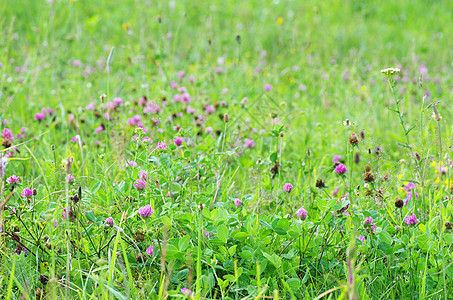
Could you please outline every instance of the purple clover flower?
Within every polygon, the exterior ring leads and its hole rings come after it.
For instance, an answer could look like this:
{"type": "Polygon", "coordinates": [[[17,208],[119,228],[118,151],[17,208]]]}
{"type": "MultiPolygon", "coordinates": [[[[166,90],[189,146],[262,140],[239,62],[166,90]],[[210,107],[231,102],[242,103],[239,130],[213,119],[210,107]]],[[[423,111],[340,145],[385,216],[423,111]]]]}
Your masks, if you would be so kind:
{"type": "Polygon", "coordinates": [[[255,147],[255,143],[254,140],[250,139],[246,139],[244,145],[247,148],[251,148],[255,147]]]}
{"type": "Polygon", "coordinates": [[[138,211],[139,215],[143,218],[148,217],[150,217],[154,212],[151,206],[152,205],[146,205],[138,209],[138,211]]]}
{"type": "Polygon", "coordinates": [[[404,220],[406,224],[410,226],[412,225],[416,225],[419,221],[414,213],[410,216],[407,216],[404,220]]]}
{"type": "Polygon", "coordinates": [[[241,200],[236,198],[235,200],[234,198],[234,203],[237,209],[238,208],[241,206],[242,206],[242,201],[241,200]]]}
{"type": "Polygon", "coordinates": [[[335,172],[340,175],[347,173],[348,171],[345,165],[340,163],[341,164],[338,164],[335,168],[335,172]]]}
{"type": "Polygon", "coordinates": [[[33,193],[33,191],[32,190],[28,188],[24,188],[21,194],[22,197],[28,197],[26,198],[32,197],[33,193]]]}
{"type": "Polygon", "coordinates": [[[301,208],[296,212],[297,216],[302,220],[305,220],[307,218],[308,212],[306,209],[302,208],[301,208]]]}
{"type": "Polygon", "coordinates": [[[154,246],[149,246],[146,250],[146,254],[149,254],[147,255],[152,256],[154,252],[154,246]]]}
{"type": "Polygon", "coordinates": [[[113,226],[114,225],[114,221],[112,217],[108,217],[104,222],[105,223],[109,225],[109,226],[113,226]]]}
{"type": "Polygon", "coordinates": [[[283,189],[286,193],[290,193],[291,192],[293,188],[292,184],[288,183],[285,183],[283,187],[283,189]]]}
{"type": "Polygon", "coordinates": [[[174,139],[174,144],[177,146],[181,146],[183,142],[183,138],[178,136],[177,135],[174,139]]]}
{"type": "Polygon", "coordinates": [[[365,244],[365,240],[366,238],[364,236],[360,235],[356,237],[356,239],[361,241],[363,245],[364,242],[365,244]]]}
{"type": "Polygon", "coordinates": [[[133,186],[135,186],[133,187],[139,190],[144,190],[146,188],[147,184],[147,182],[143,180],[140,179],[136,180],[136,181],[133,186]]]}
{"type": "Polygon", "coordinates": [[[10,177],[6,179],[6,182],[9,184],[15,184],[19,183],[20,179],[20,177],[15,175],[14,175],[10,176],[10,177]]]}

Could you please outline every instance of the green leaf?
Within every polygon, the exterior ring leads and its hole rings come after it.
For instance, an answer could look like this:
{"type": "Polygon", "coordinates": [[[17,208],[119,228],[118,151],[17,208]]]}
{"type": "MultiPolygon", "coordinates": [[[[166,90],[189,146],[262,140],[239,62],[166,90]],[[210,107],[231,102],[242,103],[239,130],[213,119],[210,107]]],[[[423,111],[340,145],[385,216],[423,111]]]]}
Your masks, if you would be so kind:
{"type": "Polygon", "coordinates": [[[188,247],[190,243],[190,237],[189,235],[186,235],[179,241],[178,246],[180,251],[185,251],[188,247]]]}
{"type": "Polygon", "coordinates": [[[237,239],[244,239],[249,236],[249,234],[245,232],[237,232],[234,234],[234,238],[237,239]]]}
{"type": "Polygon", "coordinates": [[[393,240],[389,233],[386,231],[381,231],[379,234],[379,240],[386,243],[390,245],[393,243],[393,240]]]}
{"type": "Polygon", "coordinates": [[[234,255],[236,252],[237,245],[234,245],[228,249],[228,252],[230,255],[234,255]]]}
{"type": "Polygon", "coordinates": [[[266,222],[262,220],[259,220],[259,223],[267,228],[271,230],[273,230],[272,226],[266,222]]]}
{"type": "Polygon", "coordinates": [[[291,290],[296,291],[301,287],[301,283],[300,279],[296,278],[291,278],[286,281],[286,282],[291,289],[291,290]]]}
{"type": "Polygon", "coordinates": [[[228,228],[223,224],[222,224],[218,226],[217,231],[217,235],[220,240],[224,243],[226,243],[228,236],[228,228]]]}
{"type": "Polygon", "coordinates": [[[276,268],[280,268],[281,266],[281,258],[277,255],[274,252],[272,255],[266,254],[268,253],[263,252],[263,256],[267,258],[276,268]]]}
{"type": "Polygon", "coordinates": [[[278,156],[277,152],[273,152],[270,156],[269,159],[270,161],[275,163],[277,161],[278,157],[278,156]]]}
{"type": "Polygon", "coordinates": [[[239,254],[240,257],[244,259],[251,259],[253,256],[252,252],[248,250],[244,250],[246,251],[243,251],[240,253],[239,254]]]}
{"type": "Polygon", "coordinates": [[[277,226],[283,229],[285,229],[289,228],[290,223],[289,222],[287,219],[283,218],[284,219],[280,219],[277,223],[277,226]]]}
{"type": "Polygon", "coordinates": [[[97,220],[95,216],[93,211],[87,211],[85,214],[85,215],[89,221],[95,224],[97,224],[97,220]]]}
{"type": "Polygon", "coordinates": [[[167,250],[166,255],[167,253],[167,258],[173,258],[180,252],[177,247],[171,244],[168,244],[167,246],[167,250]]]}

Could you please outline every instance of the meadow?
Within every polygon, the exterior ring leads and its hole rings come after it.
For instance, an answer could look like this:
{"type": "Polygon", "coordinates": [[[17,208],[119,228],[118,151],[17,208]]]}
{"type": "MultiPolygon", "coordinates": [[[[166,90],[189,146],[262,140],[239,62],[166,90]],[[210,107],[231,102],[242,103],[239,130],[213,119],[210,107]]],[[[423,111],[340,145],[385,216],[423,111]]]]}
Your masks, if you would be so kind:
{"type": "Polygon", "coordinates": [[[450,179],[453,166],[452,140],[453,52],[453,1],[254,0],[246,1],[133,0],[3,0],[0,7],[0,299],[453,299],[453,184],[450,179]]]}

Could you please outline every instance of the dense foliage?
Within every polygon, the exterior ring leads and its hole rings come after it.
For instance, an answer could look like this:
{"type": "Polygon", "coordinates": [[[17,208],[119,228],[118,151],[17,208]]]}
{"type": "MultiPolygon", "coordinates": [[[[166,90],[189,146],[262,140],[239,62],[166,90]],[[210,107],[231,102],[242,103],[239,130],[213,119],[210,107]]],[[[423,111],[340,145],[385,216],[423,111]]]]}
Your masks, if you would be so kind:
{"type": "Polygon", "coordinates": [[[297,299],[449,299],[453,293],[452,232],[453,185],[450,180],[452,136],[450,100],[452,96],[452,2],[411,1],[240,1],[49,1],[5,1],[0,4],[0,290],[1,298],[20,299],[159,299],[163,298],[228,299],[292,298],[297,299]]]}

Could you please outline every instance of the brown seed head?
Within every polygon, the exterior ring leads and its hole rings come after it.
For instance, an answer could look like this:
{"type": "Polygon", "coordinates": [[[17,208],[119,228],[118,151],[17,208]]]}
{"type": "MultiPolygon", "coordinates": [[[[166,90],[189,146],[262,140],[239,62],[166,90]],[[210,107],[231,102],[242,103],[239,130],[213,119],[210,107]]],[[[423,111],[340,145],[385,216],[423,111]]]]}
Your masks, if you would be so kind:
{"type": "Polygon", "coordinates": [[[364,176],[364,181],[368,183],[374,182],[375,178],[373,174],[374,173],[368,172],[366,172],[364,176]]]}
{"type": "Polygon", "coordinates": [[[395,207],[400,208],[402,208],[404,205],[404,201],[402,199],[398,198],[397,198],[395,202],[395,207]]]}
{"type": "Polygon", "coordinates": [[[316,183],[316,187],[319,188],[324,188],[325,186],[325,185],[324,181],[320,178],[318,179],[317,179],[316,183]]]}
{"type": "Polygon", "coordinates": [[[354,134],[353,133],[349,139],[349,143],[353,146],[355,146],[359,144],[359,142],[357,136],[354,134]]]}

